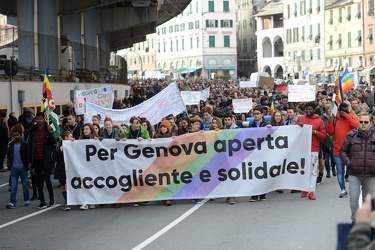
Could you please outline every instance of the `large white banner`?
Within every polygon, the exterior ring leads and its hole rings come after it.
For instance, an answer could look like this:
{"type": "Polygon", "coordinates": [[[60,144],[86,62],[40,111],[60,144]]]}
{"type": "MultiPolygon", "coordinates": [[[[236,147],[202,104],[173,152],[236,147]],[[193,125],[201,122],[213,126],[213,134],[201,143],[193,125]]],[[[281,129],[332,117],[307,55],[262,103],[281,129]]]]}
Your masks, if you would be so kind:
{"type": "Polygon", "coordinates": [[[248,113],[252,108],[252,100],[251,98],[248,98],[244,99],[233,99],[233,111],[236,113],[248,113]]]}
{"type": "Polygon", "coordinates": [[[85,121],[89,122],[92,120],[92,116],[99,114],[102,116],[102,123],[105,117],[111,117],[114,123],[119,124],[125,123],[126,124],[130,124],[129,120],[133,116],[145,117],[149,120],[152,125],[159,123],[162,119],[170,114],[177,115],[185,110],[186,108],[182,99],[179,91],[175,82],[173,82],[167,87],[163,90],[148,100],[140,104],[128,109],[106,109],[92,103],[86,103],[86,112],[84,116],[85,121]]]}
{"type": "Polygon", "coordinates": [[[307,125],[302,127],[296,125],[267,128],[250,128],[215,131],[206,131],[202,133],[192,133],[175,137],[140,141],[135,140],[117,141],[113,139],[64,141],[64,157],[67,174],[68,205],[86,204],[107,204],[146,201],[182,199],[195,199],[257,195],[267,193],[279,189],[307,190],[309,185],[311,160],[311,139],[312,133],[311,126],[307,125]]]}
{"type": "Polygon", "coordinates": [[[102,107],[111,109],[112,108],[114,99],[113,90],[112,86],[104,86],[106,87],[101,87],[92,89],[80,90],[75,90],[74,102],[75,106],[75,110],[77,115],[84,114],[86,109],[85,104],[86,102],[90,102],[102,107]]]}
{"type": "Polygon", "coordinates": [[[256,83],[257,85],[256,79],[255,81],[253,76],[253,79],[250,81],[240,81],[240,88],[250,88],[257,87],[256,83]]]}
{"type": "Polygon", "coordinates": [[[315,94],[316,86],[314,85],[289,85],[288,88],[288,102],[303,102],[314,101],[316,98],[315,94]]]}
{"type": "Polygon", "coordinates": [[[201,100],[206,101],[210,95],[210,87],[207,88],[201,91],[200,101],[201,100]]]}

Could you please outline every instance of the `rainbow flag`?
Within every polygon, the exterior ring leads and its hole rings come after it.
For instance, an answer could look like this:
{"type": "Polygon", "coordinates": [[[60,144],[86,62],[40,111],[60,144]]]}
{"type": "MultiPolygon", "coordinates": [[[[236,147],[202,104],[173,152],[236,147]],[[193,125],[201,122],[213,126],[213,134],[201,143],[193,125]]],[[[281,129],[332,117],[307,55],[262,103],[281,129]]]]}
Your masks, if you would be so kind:
{"type": "Polygon", "coordinates": [[[346,68],[341,78],[342,90],[344,94],[348,92],[351,89],[355,87],[353,80],[347,68],[346,68]]]}
{"type": "Polygon", "coordinates": [[[336,74],[335,87],[335,91],[336,97],[335,99],[338,105],[339,105],[344,101],[343,99],[344,97],[342,89],[342,85],[340,75],[340,66],[338,66],[338,69],[336,74]]]}
{"type": "Polygon", "coordinates": [[[272,94],[271,104],[270,111],[270,116],[271,114],[272,116],[275,111],[274,101],[274,97],[272,94]]]}

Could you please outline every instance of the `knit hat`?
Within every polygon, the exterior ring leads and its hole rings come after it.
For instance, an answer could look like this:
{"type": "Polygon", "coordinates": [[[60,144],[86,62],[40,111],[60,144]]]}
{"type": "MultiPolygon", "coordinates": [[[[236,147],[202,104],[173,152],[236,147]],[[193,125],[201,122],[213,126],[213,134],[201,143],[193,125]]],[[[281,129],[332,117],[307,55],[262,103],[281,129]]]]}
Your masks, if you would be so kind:
{"type": "Polygon", "coordinates": [[[160,127],[162,126],[166,127],[170,132],[170,122],[168,120],[164,120],[160,123],[160,127]]]}

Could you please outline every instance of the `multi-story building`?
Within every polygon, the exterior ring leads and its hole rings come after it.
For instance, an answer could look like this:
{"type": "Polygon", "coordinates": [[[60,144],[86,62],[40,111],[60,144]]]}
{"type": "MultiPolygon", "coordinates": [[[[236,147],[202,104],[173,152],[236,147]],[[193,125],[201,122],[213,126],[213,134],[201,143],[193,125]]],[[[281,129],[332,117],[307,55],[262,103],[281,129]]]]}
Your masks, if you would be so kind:
{"type": "Polygon", "coordinates": [[[211,77],[215,74],[225,77],[237,77],[236,31],[235,22],[236,18],[235,5],[235,1],[224,0],[220,1],[216,0],[192,0],[190,4],[181,14],[167,22],[157,27],[156,56],[156,62],[157,68],[167,71],[175,76],[196,76],[211,77]]]}
{"type": "MultiPolygon", "coordinates": [[[[366,68],[363,71],[359,72],[359,76],[364,83],[365,81],[375,86],[375,70],[374,66],[375,46],[373,34],[375,29],[374,5],[374,1],[367,1],[363,1],[362,8],[363,6],[363,33],[363,37],[361,36],[364,47],[364,51],[365,63],[366,68]]],[[[357,9],[357,15],[361,15],[361,11],[357,9]]]]}
{"type": "Polygon", "coordinates": [[[142,75],[142,71],[151,71],[156,69],[156,33],[153,33],[146,36],[146,40],[142,42],[134,44],[133,47],[119,51],[117,55],[123,56],[127,62],[128,75],[138,74],[142,75]]]}
{"type": "Polygon", "coordinates": [[[284,0],[284,35],[285,39],[284,54],[286,69],[285,73],[289,78],[298,79],[303,79],[316,82],[323,81],[325,63],[324,58],[324,45],[325,41],[324,32],[324,11],[325,5],[334,1],[324,0],[299,1],[295,0],[284,0]]]}
{"type": "Polygon", "coordinates": [[[333,83],[335,73],[339,66],[348,69],[356,83],[359,82],[359,73],[363,68],[365,62],[363,42],[364,41],[363,37],[362,0],[356,0],[349,1],[345,0],[340,0],[326,6],[325,13],[325,48],[324,52],[326,61],[326,68],[324,70],[328,75],[325,80],[333,83]]]}
{"type": "Polygon", "coordinates": [[[276,79],[283,79],[283,72],[285,71],[284,54],[284,38],[283,30],[284,32],[283,23],[283,1],[275,2],[271,1],[264,7],[255,16],[257,24],[257,29],[256,33],[257,39],[257,59],[258,71],[263,72],[268,72],[270,76],[274,77],[276,79]]]}
{"type": "Polygon", "coordinates": [[[257,43],[256,45],[257,40],[255,35],[256,27],[256,22],[253,14],[256,13],[258,8],[262,8],[265,4],[264,1],[250,0],[237,0],[237,46],[238,74],[241,78],[242,76],[249,77],[252,73],[257,71],[257,43]]]}

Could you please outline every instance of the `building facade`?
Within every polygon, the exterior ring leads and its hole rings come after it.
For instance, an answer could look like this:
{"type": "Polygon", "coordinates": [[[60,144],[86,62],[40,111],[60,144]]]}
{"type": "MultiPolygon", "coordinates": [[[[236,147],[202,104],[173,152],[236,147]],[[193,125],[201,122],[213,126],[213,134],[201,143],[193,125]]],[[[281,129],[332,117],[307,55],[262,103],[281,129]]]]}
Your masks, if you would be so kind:
{"type": "Polygon", "coordinates": [[[156,50],[156,68],[162,70],[163,72],[172,74],[176,77],[201,77],[237,77],[237,62],[236,21],[235,2],[227,0],[220,1],[204,0],[192,0],[188,7],[179,15],[175,18],[157,27],[156,50]]]}
{"type": "Polygon", "coordinates": [[[364,82],[370,83],[371,85],[375,85],[375,70],[374,66],[375,46],[373,34],[375,30],[374,4],[374,1],[365,0],[367,1],[363,1],[362,7],[363,9],[362,13],[363,19],[363,36],[361,36],[364,47],[364,59],[365,67],[363,71],[359,72],[360,79],[364,82]]]}

